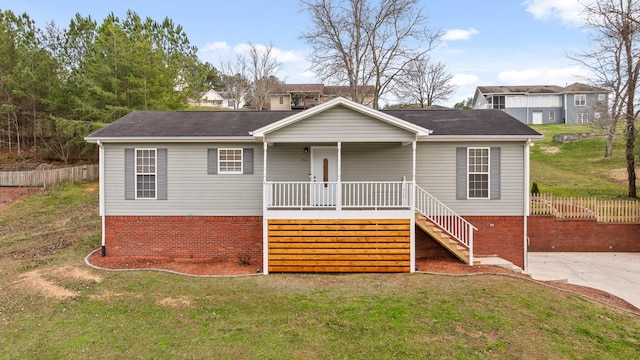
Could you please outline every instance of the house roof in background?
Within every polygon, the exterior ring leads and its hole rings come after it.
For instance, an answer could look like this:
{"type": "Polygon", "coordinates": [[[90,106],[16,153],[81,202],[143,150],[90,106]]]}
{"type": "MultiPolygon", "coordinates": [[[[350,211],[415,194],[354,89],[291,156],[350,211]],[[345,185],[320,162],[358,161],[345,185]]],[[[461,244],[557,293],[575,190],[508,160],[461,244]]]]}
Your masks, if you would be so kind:
{"type": "Polygon", "coordinates": [[[608,92],[604,89],[580,83],[575,83],[565,87],[553,85],[520,85],[498,86],[478,86],[477,90],[485,94],[556,94],[582,92],[608,92]]]}

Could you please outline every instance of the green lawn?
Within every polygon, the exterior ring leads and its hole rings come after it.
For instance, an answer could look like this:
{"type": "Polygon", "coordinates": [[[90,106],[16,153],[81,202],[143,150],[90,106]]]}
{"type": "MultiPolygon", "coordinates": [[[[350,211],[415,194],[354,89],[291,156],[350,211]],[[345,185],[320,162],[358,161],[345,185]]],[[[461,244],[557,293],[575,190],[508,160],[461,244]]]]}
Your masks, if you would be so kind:
{"type": "Polygon", "coordinates": [[[614,198],[627,197],[627,189],[624,135],[618,135],[614,144],[612,157],[604,158],[606,137],[599,131],[586,125],[576,125],[554,124],[552,125],[534,125],[533,128],[545,136],[543,140],[536,141],[531,149],[531,182],[537,182],[541,193],[551,193],[555,195],[580,197],[593,196],[604,198],[614,198]],[[553,135],[570,133],[595,133],[596,136],[567,143],[561,143],[553,140],[553,135]]]}
{"type": "Polygon", "coordinates": [[[99,246],[99,225],[96,184],[69,186],[33,196],[0,211],[0,359],[355,359],[431,358],[482,359],[631,359],[640,357],[640,317],[607,308],[579,296],[557,291],[520,279],[496,276],[470,276],[456,277],[421,274],[277,275],[231,278],[193,278],[155,272],[110,272],[93,270],[83,265],[82,257],[99,246]]]}

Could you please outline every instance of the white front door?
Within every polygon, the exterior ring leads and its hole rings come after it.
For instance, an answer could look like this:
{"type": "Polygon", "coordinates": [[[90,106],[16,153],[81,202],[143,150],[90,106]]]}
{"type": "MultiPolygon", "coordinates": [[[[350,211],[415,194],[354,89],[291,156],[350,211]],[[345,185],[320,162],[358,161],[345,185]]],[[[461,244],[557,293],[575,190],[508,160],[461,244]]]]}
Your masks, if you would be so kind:
{"type": "Polygon", "coordinates": [[[543,112],[541,111],[533,111],[532,114],[532,124],[542,124],[543,122],[542,118],[543,112]]]}
{"type": "Polygon", "coordinates": [[[337,147],[311,147],[311,192],[314,206],[335,206],[336,202],[338,173],[338,152],[337,147]]]}

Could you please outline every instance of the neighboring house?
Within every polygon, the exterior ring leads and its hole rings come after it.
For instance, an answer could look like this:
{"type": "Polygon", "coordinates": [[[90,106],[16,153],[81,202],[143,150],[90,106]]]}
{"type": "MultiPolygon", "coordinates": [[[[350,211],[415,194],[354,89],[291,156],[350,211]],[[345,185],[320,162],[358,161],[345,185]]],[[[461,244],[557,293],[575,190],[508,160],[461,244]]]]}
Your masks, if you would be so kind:
{"type": "Polygon", "coordinates": [[[525,124],[539,124],[556,123],[579,124],[588,123],[599,117],[601,112],[605,111],[608,98],[607,90],[579,83],[575,83],[566,87],[549,85],[541,86],[478,86],[473,99],[473,109],[501,109],[508,113],[525,124]]]}
{"type": "MultiPolygon", "coordinates": [[[[303,110],[321,104],[338,97],[342,97],[351,100],[349,94],[349,86],[326,86],[322,84],[282,84],[271,93],[270,100],[270,110],[303,110]]],[[[373,96],[374,86],[360,86],[358,89],[362,95],[360,99],[356,99],[356,101],[369,107],[373,107],[373,96]]]]}
{"type": "Polygon", "coordinates": [[[99,145],[100,163],[100,214],[102,218],[102,248],[104,256],[166,256],[180,258],[211,258],[230,261],[250,257],[263,266],[264,272],[412,272],[417,258],[429,258],[445,247],[463,261],[473,265],[483,255],[496,254],[523,268],[526,264],[530,142],[543,136],[500,110],[405,110],[379,111],[342,98],[337,98],[303,111],[188,112],[135,111],[89,135],[86,140],[99,145]]]}
{"type": "Polygon", "coordinates": [[[200,98],[193,104],[200,106],[208,106],[229,109],[241,109],[244,105],[244,98],[240,98],[240,103],[236,106],[236,101],[231,95],[228,91],[217,91],[212,89],[208,91],[200,94],[200,98]]]}

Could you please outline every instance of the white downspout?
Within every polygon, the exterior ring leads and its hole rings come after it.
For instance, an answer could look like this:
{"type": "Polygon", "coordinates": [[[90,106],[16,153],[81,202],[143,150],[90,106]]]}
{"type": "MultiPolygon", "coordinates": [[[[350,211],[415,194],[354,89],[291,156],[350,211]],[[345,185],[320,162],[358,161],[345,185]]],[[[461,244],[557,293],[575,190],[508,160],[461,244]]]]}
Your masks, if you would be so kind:
{"type": "Polygon", "coordinates": [[[105,227],[106,221],[105,191],[104,174],[105,172],[104,147],[100,140],[97,140],[97,144],[99,147],[99,213],[101,217],[101,255],[104,256],[106,255],[106,231],[105,227]]]}
{"type": "Polygon", "coordinates": [[[270,197],[267,181],[267,152],[268,144],[265,136],[263,139],[263,273],[268,275],[268,260],[269,262],[268,253],[268,225],[267,210],[269,195],[270,197]]]}
{"type": "Polygon", "coordinates": [[[523,236],[524,246],[524,271],[526,272],[528,268],[528,226],[527,226],[530,207],[529,183],[530,181],[530,153],[531,139],[527,139],[525,143],[524,150],[524,210],[523,218],[524,222],[523,226],[524,232],[523,236]]]}

